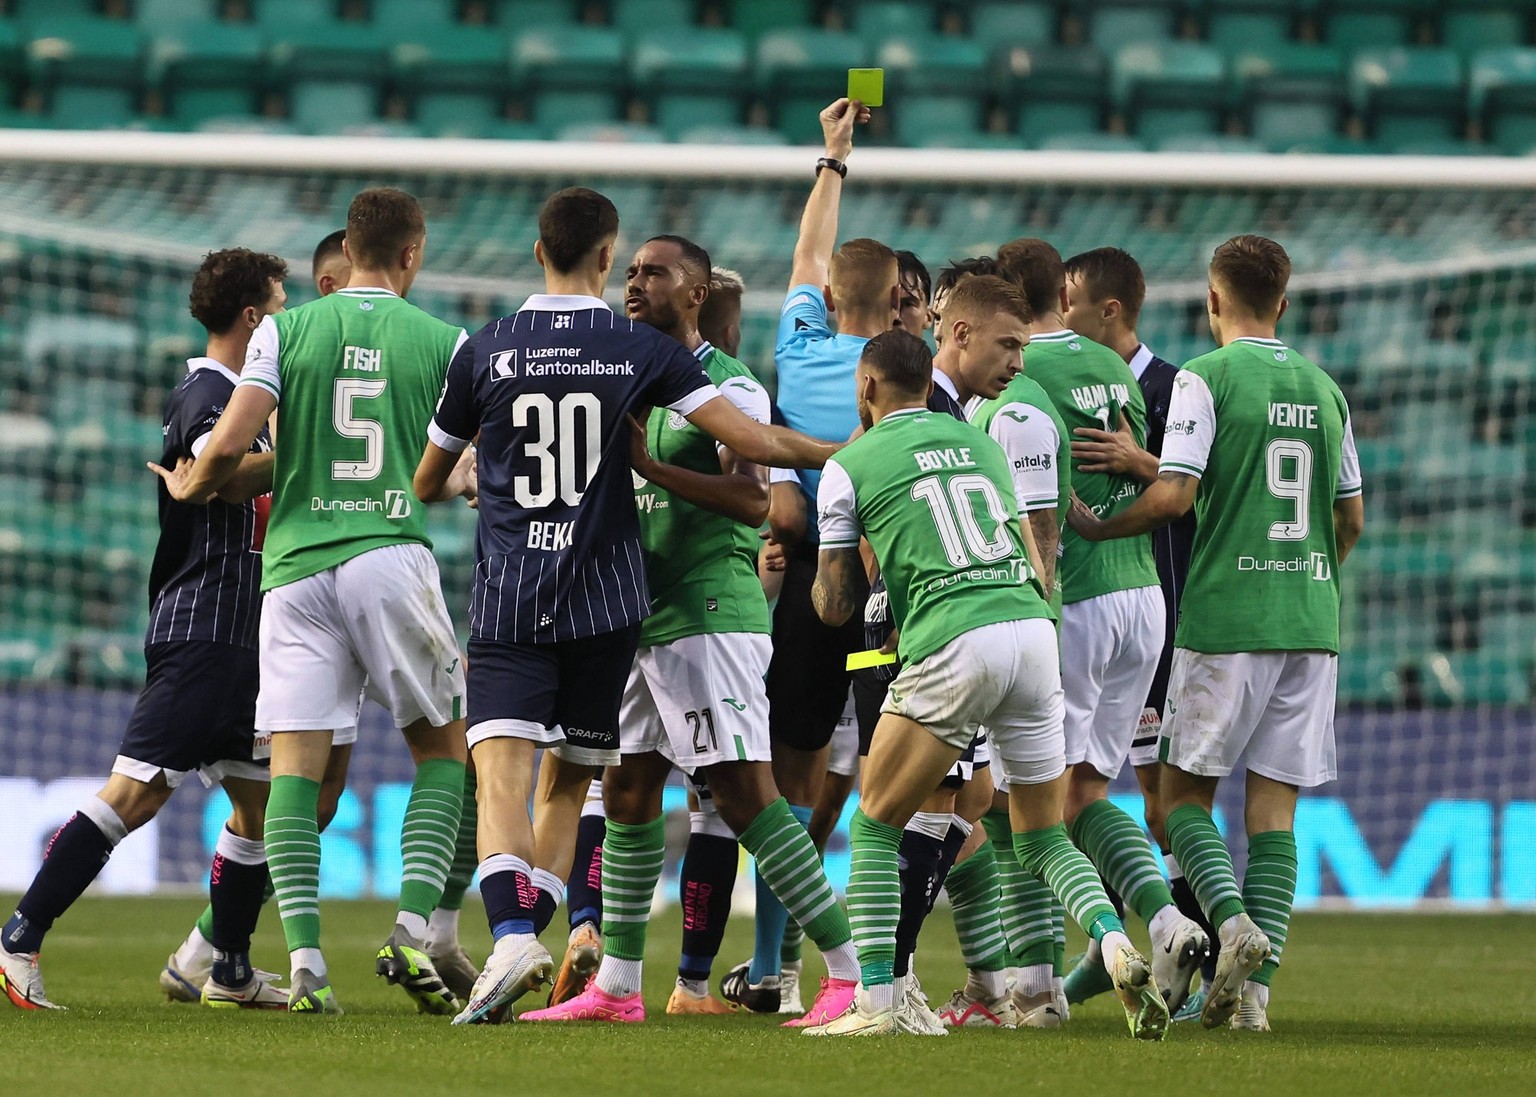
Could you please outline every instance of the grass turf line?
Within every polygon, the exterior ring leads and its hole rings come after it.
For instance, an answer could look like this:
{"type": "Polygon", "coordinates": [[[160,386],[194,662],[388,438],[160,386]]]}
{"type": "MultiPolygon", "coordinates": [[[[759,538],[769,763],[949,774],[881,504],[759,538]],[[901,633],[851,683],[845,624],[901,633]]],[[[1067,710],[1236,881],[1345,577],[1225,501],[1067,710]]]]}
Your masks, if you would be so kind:
{"type": "MultiPolygon", "coordinates": [[[[445,1019],[416,1015],[406,995],[373,976],[373,954],[389,931],[393,908],[381,902],[324,902],[325,949],[345,1018],[308,1018],[216,1011],[163,1002],[156,981],[159,968],[201,908],[197,900],[85,899],[51,933],[42,957],[49,993],[71,1011],[43,1016],[0,1007],[0,1043],[9,1053],[5,1089],[32,1097],[93,1094],[240,1097],[278,1092],[385,1095],[516,1089],[551,1095],[748,1095],[902,1093],[1193,1094],[1364,1094],[1531,1093],[1536,1075],[1536,920],[1527,916],[1299,915],[1273,995],[1270,1036],[1176,1025],[1163,1045],[1133,1043],[1110,995],[1075,1008],[1070,1026],[1060,1032],[964,1030],[941,1039],[816,1040],[779,1028],[772,1017],[668,1018],[662,1012],[674,978],[680,930],[676,907],[652,925],[647,956],[647,1024],[449,1028],[445,1019]]],[[[936,1007],[963,975],[951,924],[942,908],[924,932],[917,970],[936,1007]]],[[[253,956],[260,966],[286,970],[278,923],[271,908],[264,912],[253,956]]],[[[715,975],[751,953],[751,919],[734,918],[715,975]]],[[[478,902],[471,901],[464,920],[466,944],[478,958],[489,944],[478,902]]],[[[545,938],[557,960],[565,943],[561,918],[545,938]]],[[[808,948],[809,1001],[820,966],[808,948]]]]}

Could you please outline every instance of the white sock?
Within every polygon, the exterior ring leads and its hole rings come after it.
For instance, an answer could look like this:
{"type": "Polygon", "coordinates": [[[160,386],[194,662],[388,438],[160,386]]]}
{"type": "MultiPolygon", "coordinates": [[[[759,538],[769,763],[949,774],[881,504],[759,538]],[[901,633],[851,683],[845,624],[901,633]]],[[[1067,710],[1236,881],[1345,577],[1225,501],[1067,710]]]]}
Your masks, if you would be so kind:
{"type": "Polygon", "coordinates": [[[98,796],[93,796],[78,808],[80,814],[91,820],[108,842],[113,849],[126,837],[129,829],[111,806],[98,796]]]}
{"type": "Polygon", "coordinates": [[[1117,931],[1109,931],[1104,934],[1100,942],[1102,954],[1101,959],[1106,970],[1111,972],[1114,959],[1121,948],[1133,948],[1132,942],[1124,933],[1117,931]]]}
{"type": "Polygon", "coordinates": [[[910,975],[899,975],[894,977],[893,984],[893,1000],[904,1000],[908,992],[910,984],[910,975]]]}
{"type": "Polygon", "coordinates": [[[994,1001],[1002,997],[1007,993],[1005,972],[1001,970],[991,971],[972,969],[968,972],[967,989],[972,997],[988,1001],[994,1001]]]}
{"type": "Polygon", "coordinates": [[[537,936],[531,933],[509,933],[494,941],[493,954],[500,953],[515,952],[539,942],[537,936]]]}
{"type": "Polygon", "coordinates": [[[426,936],[428,924],[427,919],[419,914],[403,911],[399,911],[395,920],[395,926],[403,930],[413,942],[423,942],[426,936]]]}
{"type": "Polygon", "coordinates": [[[924,812],[915,812],[903,829],[926,835],[942,842],[949,829],[952,817],[950,813],[924,812]]]}
{"type": "Polygon", "coordinates": [[[1053,966],[1049,964],[1038,964],[1022,968],[1019,980],[1015,986],[1015,992],[1025,999],[1053,993],[1053,966]]]}
{"type": "Polygon", "coordinates": [[[557,905],[564,896],[565,881],[547,869],[535,868],[530,874],[530,879],[536,888],[552,896],[557,905]]]}
{"type": "Polygon", "coordinates": [[[1022,986],[1023,969],[1019,967],[1007,967],[1004,972],[1005,976],[1005,983],[1010,991],[1018,989],[1022,986]]]}
{"type": "Polygon", "coordinates": [[[596,986],[605,993],[617,997],[628,997],[640,993],[643,962],[636,960],[624,960],[608,955],[603,955],[596,978],[596,986]]]}
{"type": "Polygon", "coordinates": [[[831,950],[822,953],[828,972],[828,977],[832,979],[853,982],[857,982],[860,977],[860,970],[855,947],[851,940],[831,950]]]}
{"type": "Polygon", "coordinates": [[[290,953],[291,969],[292,978],[296,979],[300,969],[306,969],[323,982],[327,973],[326,965],[320,949],[307,947],[294,950],[290,953]]]}
{"type": "Polygon", "coordinates": [[[973,824],[958,814],[952,814],[950,818],[950,825],[959,829],[968,838],[971,834],[974,828],[973,824]]]}
{"type": "Polygon", "coordinates": [[[1246,912],[1228,917],[1218,928],[1218,938],[1224,944],[1232,940],[1243,928],[1243,921],[1247,920],[1246,912]]]}
{"type": "Polygon", "coordinates": [[[213,946],[201,933],[195,925],[175,954],[175,967],[184,974],[197,972],[210,967],[213,961],[213,946]]]}
{"type": "Polygon", "coordinates": [[[1178,879],[1183,877],[1183,871],[1176,858],[1172,852],[1167,852],[1162,855],[1167,872],[1170,880],[1178,879]]]}
{"type": "Polygon", "coordinates": [[[1270,987],[1250,979],[1245,981],[1242,992],[1242,998],[1245,1002],[1250,1001],[1256,1004],[1261,1008],[1267,1010],[1270,987]]]}
{"type": "Polygon", "coordinates": [[[709,992],[708,980],[693,980],[678,976],[676,983],[678,987],[695,997],[704,998],[709,992]]]}
{"type": "Polygon", "coordinates": [[[441,951],[451,951],[459,945],[459,925],[461,911],[437,908],[432,913],[428,921],[426,942],[441,951]]]}
{"type": "Polygon", "coordinates": [[[865,1003],[870,1013],[876,1013],[882,1010],[893,1008],[894,1000],[894,984],[882,984],[864,988],[864,995],[865,1003]]]}
{"type": "Polygon", "coordinates": [[[1184,919],[1174,904],[1167,904],[1156,912],[1148,924],[1149,931],[1154,942],[1164,941],[1168,939],[1179,922],[1184,919]]]}

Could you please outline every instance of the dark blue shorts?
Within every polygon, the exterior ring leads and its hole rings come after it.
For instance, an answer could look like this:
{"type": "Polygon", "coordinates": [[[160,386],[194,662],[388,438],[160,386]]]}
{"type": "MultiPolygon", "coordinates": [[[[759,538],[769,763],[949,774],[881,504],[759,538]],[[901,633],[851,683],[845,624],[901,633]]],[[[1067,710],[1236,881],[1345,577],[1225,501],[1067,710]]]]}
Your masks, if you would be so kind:
{"type": "Polygon", "coordinates": [[[522,644],[471,638],[468,644],[466,673],[468,737],[471,747],[484,739],[502,737],[526,739],[553,748],[564,760],[593,765],[618,764],[620,753],[619,716],[622,697],[635,658],[641,627],[636,623],[621,629],[582,639],[543,644],[522,644]]]}
{"type": "Polygon", "coordinates": [[[148,674],[123,736],[114,770],[147,782],[160,770],[174,787],[191,770],[209,770],[208,777],[233,776],[262,779],[266,761],[253,762],[255,704],[259,683],[258,651],[230,644],[209,641],[159,642],[145,646],[148,674]]]}

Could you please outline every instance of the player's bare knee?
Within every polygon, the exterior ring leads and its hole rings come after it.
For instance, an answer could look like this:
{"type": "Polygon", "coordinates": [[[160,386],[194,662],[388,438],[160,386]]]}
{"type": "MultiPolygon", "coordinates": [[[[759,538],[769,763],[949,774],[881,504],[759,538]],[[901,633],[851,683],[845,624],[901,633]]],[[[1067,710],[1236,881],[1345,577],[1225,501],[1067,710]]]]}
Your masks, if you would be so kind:
{"type": "Polygon", "coordinates": [[[345,789],[345,780],[333,781],[328,778],[321,785],[317,806],[317,821],[318,829],[323,832],[334,819],[338,811],[340,799],[345,789]]]}
{"type": "Polygon", "coordinates": [[[114,772],[97,796],[116,813],[130,833],[154,818],[173,791],[160,773],[149,783],[114,772]]]}
{"type": "Polygon", "coordinates": [[[464,720],[455,720],[437,727],[424,717],[408,725],[402,730],[412,754],[413,759],[418,765],[427,760],[449,760],[461,762],[468,762],[468,751],[464,720]]]}

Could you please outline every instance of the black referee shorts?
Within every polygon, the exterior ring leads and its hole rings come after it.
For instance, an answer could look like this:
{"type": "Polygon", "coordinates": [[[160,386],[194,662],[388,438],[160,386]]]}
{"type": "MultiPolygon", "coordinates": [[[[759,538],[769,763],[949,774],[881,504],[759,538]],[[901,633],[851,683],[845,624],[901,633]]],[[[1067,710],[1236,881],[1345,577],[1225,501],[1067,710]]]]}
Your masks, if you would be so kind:
{"type": "Polygon", "coordinates": [[[232,762],[227,774],[215,769],[212,778],[225,775],[261,779],[256,770],[266,764],[253,762],[255,704],[260,680],[258,651],[227,643],[193,640],[146,645],[147,677],[119,746],[114,771],[148,782],[160,770],[174,787],[189,772],[232,762]]]}
{"type": "Polygon", "coordinates": [[[766,679],[771,741],[804,751],[817,751],[829,744],[848,699],[850,674],[846,669],[847,655],[863,649],[863,606],[868,586],[856,593],[854,613],[844,625],[834,628],[820,621],[810,599],[816,572],[816,545],[805,545],[787,560],[783,583],[773,620],[773,653],[766,679]]]}

